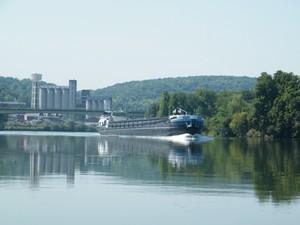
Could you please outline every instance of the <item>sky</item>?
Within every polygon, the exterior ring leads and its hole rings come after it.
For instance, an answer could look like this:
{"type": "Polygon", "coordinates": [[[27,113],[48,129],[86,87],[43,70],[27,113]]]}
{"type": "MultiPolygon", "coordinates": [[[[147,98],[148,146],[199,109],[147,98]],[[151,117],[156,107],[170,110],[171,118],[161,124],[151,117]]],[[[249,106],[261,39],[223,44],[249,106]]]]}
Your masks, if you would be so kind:
{"type": "Polygon", "coordinates": [[[0,0],[0,76],[10,76],[20,78],[29,78],[31,74],[35,72],[43,74],[43,80],[61,85],[67,84],[69,79],[77,79],[79,89],[95,89],[126,81],[168,77],[203,75],[235,75],[258,76],[262,72],[274,73],[279,70],[300,74],[300,0],[158,0],[22,0],[0,0]]]}

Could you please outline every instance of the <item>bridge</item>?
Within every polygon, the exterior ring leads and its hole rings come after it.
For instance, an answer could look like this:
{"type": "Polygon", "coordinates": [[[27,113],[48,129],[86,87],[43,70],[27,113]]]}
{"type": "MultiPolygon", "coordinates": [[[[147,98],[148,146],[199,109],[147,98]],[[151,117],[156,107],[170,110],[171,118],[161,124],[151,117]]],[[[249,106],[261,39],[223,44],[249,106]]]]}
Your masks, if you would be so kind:
{"type": "MultiPolygon", "coordinates": [[[[101,110],[87,110],[83,108],[69,109],[41,109],[23,108],[0,108],[0,114],[23,114],[40,113],[44,113],[63,114],[73,114],[92,115],[99,115],[105,113],[105,111],[101,110]]],[[[119,116],[135,116],[140,117],[144,115],[144,112],[113,112],[114,115],[119,116]]]]}

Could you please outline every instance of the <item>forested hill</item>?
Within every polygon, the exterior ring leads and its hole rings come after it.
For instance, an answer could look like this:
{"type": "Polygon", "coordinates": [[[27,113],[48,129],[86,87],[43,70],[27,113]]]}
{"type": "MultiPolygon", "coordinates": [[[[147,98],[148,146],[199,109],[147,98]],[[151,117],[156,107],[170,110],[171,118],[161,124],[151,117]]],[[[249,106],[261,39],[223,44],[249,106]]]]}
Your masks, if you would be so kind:
{"type": "MultiPolygon", "coordinates": [[[[144,111],[154,100],[158,99],[163,92],[185,92],[190,93],[197,89],[202,88],[218,92],[227,91],[236,91],[253,89],[255,86],[256,78],[229,76],[193,76],[189,77],[168,78],[138,81],[134,81],[118,84],[94,91],[93,94],[96,96],[105,97],[109,96],[113,97],[113,104],[115,109],[121,109],[131,111],[144,111]]],[[[14,101],[14,100],[26,102],[28,104],[30,103],[31,93],[31,79],[26,79],[20,80],[15,78],[7,77],[0,77],[0,101],[14,101]]]]}
{"type": "Polygon", "coordinates": [[[31,81],[30,79],[26,79],[20,80],[15,78],[9,77],[1,77],[0,75],[0,101],[15,101],[15,100],[24,102],[28,103],[30,102],[31,94],[31,81]]]}
{"type": "MultiPolygon", "coordinates": [[[[32,84],[30,79],[24,79],[20,80],[16,78],[8,77],[1,77],[0,75],[0,101],[16,101],[25,102],[29,104],[31,100],[31,92],[32,84]]],[[[47,83],[43,82],[41,83],[45,84],[47,83]]]]}
{"type": "Polygon", "coordinates": [[[158,98],[164,92],[192,92],[197,89],[204,88],[216,92],[249,90],[254,88],[256,83],[256,78],[252,78],[243,76],[191,76],[189,77],[165,78],[140,81],[134,81],[118,84],[101,89],[98,89],[93,93],[97,96],[113,96],[114,109],[121,109],[138,111],[145,110],[149,103],[158,98]]]}

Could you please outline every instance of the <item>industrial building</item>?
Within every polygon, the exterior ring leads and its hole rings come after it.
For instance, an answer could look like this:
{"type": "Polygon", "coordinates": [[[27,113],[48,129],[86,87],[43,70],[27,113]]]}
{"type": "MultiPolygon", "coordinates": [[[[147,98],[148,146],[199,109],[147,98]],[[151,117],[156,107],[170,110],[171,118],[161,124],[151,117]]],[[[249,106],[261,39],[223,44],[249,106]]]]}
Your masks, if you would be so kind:
{"type": "Polygon", "coordinates": [[[86,110],[91,111],[111,111],[112,109],[112,98],[108,98],[102,99],[92,98],[90,97],[86,99],[86,103],[85,106],[86,110]]]}
{"type": "Polygon", "coordinates": [[[32,74],[32,89],[31,108],[34,109],[76,109],[77,81],[75,80],[69,80],[69,86],[42,85],[41,82],[42,78],[42,74],[32,74]]]}
{"type": "Polygon", "coordinates": [[[86,106],[86,100],[91,97],[91,90],[81,90],[79,93],[80,98],[79,99],[78,104],[80,107],[85,108],[86,106]]]}
{"type": "Polygon", "coordinates": [[[77,96],[77,80],[69,80],[69,86],[64,86],[46,85],[42,84],[42,74],[32,74],[32,89],[31,108],[34,109],[62,109],[60,110],[76,109],[76,103],[79,103],[78,106],[87,110],[92,111],[112,111],[112,98],[91,98],[91,90],[83,90],[79,92],[79,96],[77,96]]]}
{"type": "Polygon", "coordinates": [[[71,109],[75,109],[76,107],[76,102],[77,86],[77,81],[75,80],[69,80],[69,108],[71,109]]]}
{"type": "Polygon", "coordinates": [[[42,78],[42,74],[39,74],[36,73],[32,74],[32,91],[31,108],[34,109],[38,109],[39,99],[39,88],[40,82],[42,78]]]}

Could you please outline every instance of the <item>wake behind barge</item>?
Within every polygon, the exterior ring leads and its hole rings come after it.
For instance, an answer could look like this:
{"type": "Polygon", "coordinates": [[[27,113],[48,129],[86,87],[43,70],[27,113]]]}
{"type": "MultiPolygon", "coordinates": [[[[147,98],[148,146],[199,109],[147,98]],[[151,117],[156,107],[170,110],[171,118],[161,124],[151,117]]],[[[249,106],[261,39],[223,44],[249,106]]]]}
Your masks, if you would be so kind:
{"type": "Polygon", "coordinates": [[[178,108],[173,111],[173,114],[168,117],[159,118],[141,119],[123,120],[115,122],[112,115],[101,116],[99,122],[99,133],[102,135],[109,135],[132,136],[170,136],[183,134],[187,133],[192,135],[197,134],[201,134],[203,126],[204,120],[202,117],[194,115],[188,115],[186,111],[178,108]]]}

